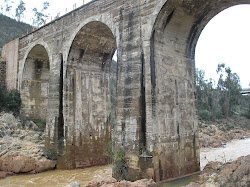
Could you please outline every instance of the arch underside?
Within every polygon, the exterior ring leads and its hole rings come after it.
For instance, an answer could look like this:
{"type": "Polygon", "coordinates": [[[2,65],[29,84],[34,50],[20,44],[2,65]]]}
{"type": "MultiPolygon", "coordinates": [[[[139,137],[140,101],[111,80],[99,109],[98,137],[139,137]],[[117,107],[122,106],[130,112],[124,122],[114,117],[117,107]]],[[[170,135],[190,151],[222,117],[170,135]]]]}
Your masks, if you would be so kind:
{"type": "Polygon", "coordinates": [[[152,135],[147,135],[155,142],[153,153],[154,177],[155,181],[161,181],[166,179],[173,178],[196,172],[200,170],[199,164],[200,160],[199,156],[198,127],[195,102],[196,102],[195,94],[196,90],[195,83],[195,73],[194,52],[197,41],[202,30],[209,21],[217,14],[223,10],[236,4],[249,3],[249,1],[225,1],[221,0],[215,1],[201,1],[193,0],[185,1],[168,0],[159,13],[152,31],[151,44],[151,55],[150,59],[151,69],[151,90],[152,100],[151,104],[152,110],[152,121],[154,121],[152,135]]]}
{"type": "Polygon", "coordinates": [[[41,45],[36,45],[29,53],[26,59],[24,68],[21,88],[22,108],[22,112],[25,117],[32,120],[37,121],[41,121],[45,122],[46,120],[48,101],[49,79],[50,68],[49,59],[46,49],[41,45]]]}
{"type": "Polygon", "coordinates": [[[116,44],[115,39],[110,29],[104,24],[100,22],[90,22],[81,29],[77,34],[72,44],[69,54],[67,62],[66,76],[64,82],[64,122],[65,136],[67,143],[66,157],[69,158],[65,168],[79,168],[107,164],[109,160],[108,156],[104,154],[110,149],[111,141],[110,110],[109,72],[110,63],[113,55],[116,49],[116,44]]]}

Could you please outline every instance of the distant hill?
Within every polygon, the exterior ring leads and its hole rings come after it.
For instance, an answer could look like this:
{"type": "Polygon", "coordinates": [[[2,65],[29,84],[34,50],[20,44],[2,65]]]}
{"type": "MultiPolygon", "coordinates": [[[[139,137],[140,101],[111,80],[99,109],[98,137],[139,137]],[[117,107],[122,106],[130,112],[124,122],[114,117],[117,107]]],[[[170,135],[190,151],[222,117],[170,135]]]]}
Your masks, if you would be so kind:
{"type": "Polygon", "coordinates": [[[27,31],[28,28],[30,32],[32,28],[33,27],[25,23],[19,22],[15,20],[4,15],[0,14],[0,54],[1,56],[1,51],[4,44],[18,37],[21,37],[22,33],[26,33],[27,31]]]}

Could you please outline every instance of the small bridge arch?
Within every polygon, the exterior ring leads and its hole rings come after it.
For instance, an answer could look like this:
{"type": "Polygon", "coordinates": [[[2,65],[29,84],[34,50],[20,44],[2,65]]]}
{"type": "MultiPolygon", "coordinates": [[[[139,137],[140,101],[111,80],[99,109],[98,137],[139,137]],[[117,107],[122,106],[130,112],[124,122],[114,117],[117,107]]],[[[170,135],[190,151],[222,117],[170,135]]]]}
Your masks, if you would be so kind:
{"type": "Polygon", "coordinates": [[[46,121],[48,102],[49,82],[50,66],[50,62],[49,55],[47,51],[43,45],[37,44],[30,50],[26,58],[25,57],[25,62],[23,68],[21,87],[20,94],[21,92],[22,106],[22,113],[26,118],[31,119],[35,121],[46,121]]]}

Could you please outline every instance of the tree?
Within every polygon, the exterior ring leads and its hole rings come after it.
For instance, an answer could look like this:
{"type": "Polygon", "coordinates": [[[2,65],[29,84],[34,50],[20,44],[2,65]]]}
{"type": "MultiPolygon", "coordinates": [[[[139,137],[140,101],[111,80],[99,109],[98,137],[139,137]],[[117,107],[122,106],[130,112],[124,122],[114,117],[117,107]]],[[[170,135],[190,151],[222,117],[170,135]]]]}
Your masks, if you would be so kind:
{"type": "Polygon", "coordinates": [[[46,20],[49,16],[50,15],[45,14],[45,12],[49,7],[50,6],[49,1],[48,3],[47,1],[43,3],[43,7],[41,11],[37,11],[39,10],[37,8],[33,8],[33,11],[35,14],[33,21],[33,24],[38,26],[44,24],[46,20]]]}
{"type": "Polygon", "coordinates": [[[1,14],[3,14],[3,6],[1,4],[0,13],[1,14]]]}
{"type": "Polygon", "coordinates": [[[204,70],[196,70],[196,91],[198,115],[199,115],[201,119],[207,120],[212,119],[216,119],[233,115],[235,112],[235,108],[239,107],[241,98],[240,91],[241,89],[239,76],[235,73],[232,73],[231,67],[226,67],[224,63],[219,63],[216,71],[219,76],[218,82],[216,87],[213,79],[205,80],[205,74],[204,70]]]}
{"type": "Polygon", "coordinates": [[[26,9],[25,6],[25,2],[24,4],[23,0],[20,0],[18,7],[16,9],[16,15],[17,21],[19,21],[20,23],[21,18],[23,15],[26,9]]]}
{"type": "Polygon", "coordinates": [[[4,0],[5,4],[5,11],[9,13],[10,13],[10,11],[12,7],[12,5],[10,5],[14,2],[9,0],[4,0]]]}
{"type": "Polygon", "coordinates": [[[224,63],[220,63],[219,65],[218,63],[217,73],[218,73],[220,77],[218,81],[217,88],[220,92],[220,103],[222,107],[222,112],[225,117],[227,117],[233,114],[233,107],[238,104],[239,104],[240,92],[241,89],[240,80],[239,76],[235,73],[232,73],[232,71],[230,67],[226,67],[224,63]],[[225,79],[224,77],[225,75],[225,79]]]}
{"type": "Polygon", "coordinates": [[[211,118],[212,100],[212,94],[213,86],[212,81],[205,80],[205,74],[204,70],[198,70],[197,68],[196,73],[196,80],[197,102],[198,114],[201,118],[205,120],[209,120],[211,118]]]}

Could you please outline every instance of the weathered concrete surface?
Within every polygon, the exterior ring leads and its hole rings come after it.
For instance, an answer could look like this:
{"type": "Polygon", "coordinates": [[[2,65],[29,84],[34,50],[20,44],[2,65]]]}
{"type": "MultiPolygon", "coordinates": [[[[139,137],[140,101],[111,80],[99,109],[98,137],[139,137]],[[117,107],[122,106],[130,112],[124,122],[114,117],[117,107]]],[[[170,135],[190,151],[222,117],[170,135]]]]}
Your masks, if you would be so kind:
{"type": "Polygon", "coordinates": [[[19,89],[27,91],[26,95],[22,92],[22,97],[25,101],[23,111],[26,115],[46,119],[47,125],[46,131],[47,135],[46,144],[58,149],[59,161],[61,167],[71,168],[102,164],[107,163],[107,157],[102,154],[109,147],[108,143],[111,139],[110,117],[109,68],[109,63],[116,48],[118,52],[117,91],[116,122],[112,139],[114,151],[123,149],[125,153],[126,168],[129,179],[152,178],[156,181],[159,181],[192,173],[199,170],[199,151],[195,102],[195,76],[194,53],[198,38],[203,28],[217,13],[231,6],[244,3],[250,3],[250,0],[214,0],[129,0],[125,1],[115,0],[95,0],[90,3],[75,10],[30,34],[20,39],[19,48],[19,61],[18,83],[19,89]],[[39,50],[46,59],[47,66],[44,62],[39,75],[34,73],[37,69],[31,59],[35,62],[39,55],[34,58],[30,58],[37,46],[43,46],[43,50],[39,50]],[[32,92],[32,86],[36,81],[37,91],[32,92]],[[40,97],[45,90],[49,91],[45,97],[40,97]],[[23,86],[28,79],[31,85],[23,86]],[[35,105],[37,115],[31,109],[35,105]],[[39,110],[43,112],[43,116],[39,115],[39,110]],[[43,80],[43,72],[46,76],[43,80]],[[45,86],[41,86],[44,81],[45,86]]]}
{"type": "Polygon", "coordinates": [[[18,72],[18,65],[19,67],[18,58],[18,52],[19,40],[18,38],[4,45],[2,49],[2,56],[5,57],[6,61],[6,81],[5,81],[7,89],[9,90],[13,89],[17,89],[18,79],[17,80],[18,72]]]}

